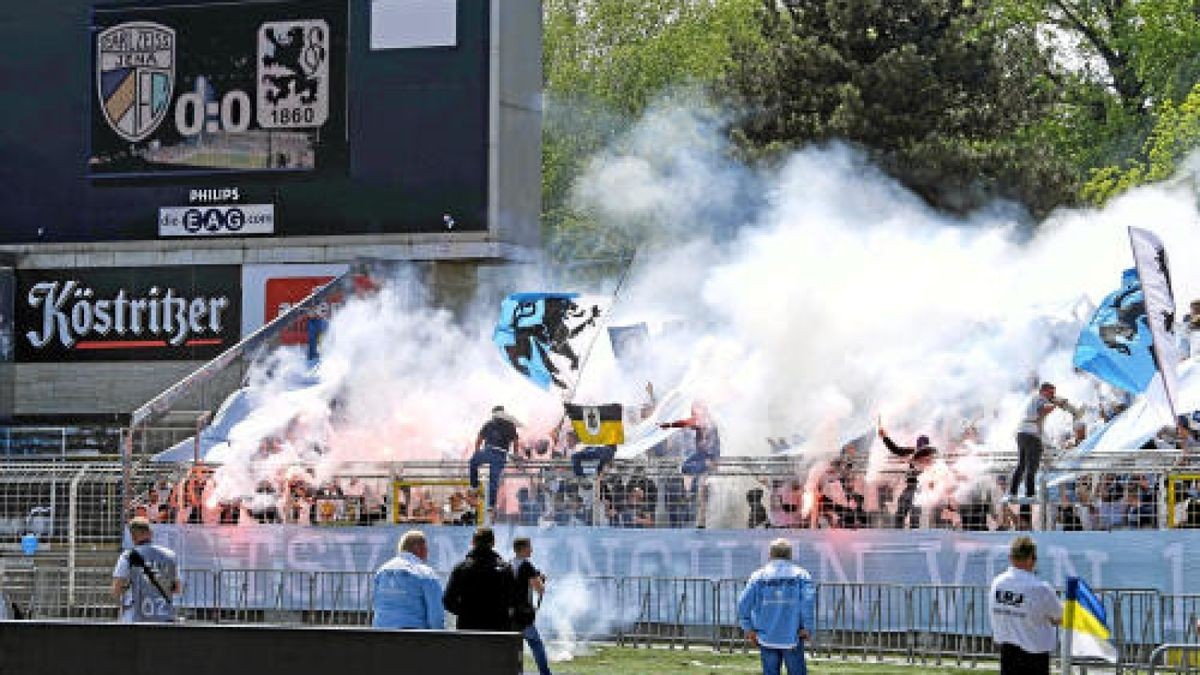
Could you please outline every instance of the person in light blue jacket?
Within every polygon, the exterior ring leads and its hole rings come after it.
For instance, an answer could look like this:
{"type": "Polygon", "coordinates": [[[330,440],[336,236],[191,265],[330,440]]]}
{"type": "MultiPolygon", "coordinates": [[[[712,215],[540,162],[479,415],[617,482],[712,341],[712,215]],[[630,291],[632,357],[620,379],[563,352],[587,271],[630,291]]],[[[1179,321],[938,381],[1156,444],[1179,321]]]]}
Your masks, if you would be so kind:
{"type": "Polygon", "coordinates": [[[769,550],[769,562],[753,574],[739,598],[738,605],[739,622],[749,642],[760,649],[760,655],[764,675],[780,675],[782,665],[786,663],[788,675],[807,675],[804,653],[804,641],[809,639],[814,615],[815,588],[809,572],[792,562],[792,547],[788,540],[780,538],[771,542],[769,550]]]}
{"type": "Polygon", "coordinates": [[[398,546],[398,555],[381,566],[375,573],[373,579],[373,602],[374,616],[372,625],[377,628],[420,629],[444,629],[445,613],[442,602],[442,588],[437,575],[427,563],[428,547],[424,534],[418,530],[410,530],[403,535],[398,546]]]}

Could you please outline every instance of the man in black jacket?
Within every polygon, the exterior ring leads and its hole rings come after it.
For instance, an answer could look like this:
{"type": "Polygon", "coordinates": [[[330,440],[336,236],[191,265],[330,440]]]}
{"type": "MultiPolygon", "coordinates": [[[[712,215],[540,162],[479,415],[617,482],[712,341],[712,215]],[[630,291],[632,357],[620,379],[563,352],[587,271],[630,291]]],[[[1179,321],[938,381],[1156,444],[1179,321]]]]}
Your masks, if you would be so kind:
{"type": "Polygon", "coordinates": [[[456,615],[458,630],[513,631],[513,611],[516,594],[515,589],[516,581],[511,566],[494,551],[494,533],[490,527],[478,528],[472,538],[472,548],[467,554],[465,559],[452,570],[443,597],[443,604],[446,610],[456,615]]]}
{"type": "Polygon", "coordinates": [[[531,559],[533,551],[531,539],[527,537],[516,537],[513,542],[515,556],[510,563],[514,573],[516,582],[516,592],[513,622],[515,630],[521,631],[532,653],[540,675],[552,675],[549,665],[545,647],[535,623],[537,609],[540,604],[540,597],[544,594],[546,577],[533,563],[531,559]],[[538,595],[539,600],[535,603],[533,599],[533,592],[538,595]]]}
{"type": "Polygon", "coordinates": [[[908,468],[905,475],[905,488],[898,499],[895,521],[895,528],[904,529],[911,516],[911,528],[918,528],[921,516],[921,508],[913,504],[918,490],[920,474],[928,468],[937,452],[930,444],[928,436],[922,435],[918,437],[914,447],[899,446],[889,437],[884,429],[880,426],[878,433],[888,450],[895,456],[908,458],[908,468]]]}
{"type": "Polygon", "coordinates": [[[481,428],[477,436],[474,454],[470,457],[468,469],[471,488],[476,490],[479,486],[479,470],[482,464],[487,464],[489,468],[487,492],[487,508],[494,514],[499,486],[510,451],[515,454],[519,446],[519,440],[516,420],[504,410],[503,406],[497,405],[492,410],[492,416],[481,428]]]}

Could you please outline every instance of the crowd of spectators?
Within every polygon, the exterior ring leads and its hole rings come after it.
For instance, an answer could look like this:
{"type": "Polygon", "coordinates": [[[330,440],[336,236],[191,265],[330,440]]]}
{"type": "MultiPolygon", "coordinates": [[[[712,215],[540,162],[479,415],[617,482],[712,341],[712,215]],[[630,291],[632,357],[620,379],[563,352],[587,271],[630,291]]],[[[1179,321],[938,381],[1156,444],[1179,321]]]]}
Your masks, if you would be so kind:
{"type": "MultiPolygon", "coordinates": [[[[1106,473],[1095,475],[1081,475],[1074,481],[1056,487],[1053,497],[1055,529],[1067,531],[1129,529],[1152,529],[1160,527],[1162,503],[1160,476],[1151,474],[1125,474],[1106,473]]],[[[1200,528],[1200,501],[1197,497],[1195,481],[1185,481],[1178,485],[1172,523],[1177,527],[1200,528]]]]}
{"type": "Polygon", "coordinates": [[[386,481],[365,479],[357,477],[335,478],[318,482],[310,470],[293,470],[275,479],[261,479],[256,482],[253,494],[228,497],[219,496],[211,467],[199,464],[191,467],[177,482],[159,481],[150,486],[134,503],[135,514],[146,518],[153,523],[238,525],[244,522],[308,524],[371,524],[383,521],[387,515],[386,481]]]}
{"type": "Polygon", "coordinates": [[[595,525],[632,528],[689,527],[696,522],[695,496],[682,475],[650,476],[644,467],[635,467],[627,473],[606,471],[599,475],[580,478],[559,469],[552,471],[548,479],[520,487],[516,494],[517,509],[514,522],[523,525],[595,525]]]}
{"type": "MultiPolygon", "coordinates": [[[[923,476],[915,487],[909,485],[910,472],[899,466],[871,477],[848,461],[839,458],[804,471],[742,480],[736,509],[747,528],[935,528],[973,531],[1048,528],[1066,531],[1156,528],[1166,526],[1200,528],[1200,480],[1176,480],[1168,502],[1162,473],[1082,473],[1047,490],[1048,514],[1035,507],[1036,524],[1026,521],[1006,497],[1009,479],[1002,471],[940,490],[937,476],[923,476]]],[[[417,479],[393,492],[389,479],[349,477],[317,482],[306,472],[297,472],[282,481],[259,481],[254,494],[234,499],[215,499],[211,469],[197,465],[175,482],[154,482],[135,502],[135,513],[157,523],[224,525],[263,523],[362,525],[391,522],[476,526],[483,517],[479,492],[462,486],[425,485],[417,479]]],[[[693,485],[708,478],[663,470],[671,464],[609,464],[603,471],[579,477],[560,461],[513,469],[503,485],[494,521],[530,526],[601,526],[625,528],[696,528],[701,497],[693,485]]],[[[719,508],[735,509],[727,499],[719,508]]]]}
{"type": "MultiPolygon", "coordinates": [[[[258,481],[251,494],[230,498],[216,498],[211,468],[195,465],[176,483],[160,482],[150,487],[136,503],[137,511],[154,522],[219,524],[260,523],[327,524],[370,524],[385,522],[473,525],[482,521],[537,526],[601,526],[626,528],[703,527],[713,491],[722,491],[723,527],[730,524],[728,514],[736,512],[737,525],[752,528],[938,528],[974,531],[1050,528],[1070,531],[1200,525],[1200,497],[1195,480],[1181,483],[1172,490],[1174,512],[1168,512],[1162,473],[1083,473],[1040,494],[1035,507],[1013,502],[1007,469],[980,476],[978,466],[961,470],[959,459],[974,430],[970,425],[940,453],[924,435],[896,443],[881,429],[877,432],[888,452],[868,476],[864,454],[874,435],[848,444],[832,457],[814,463],[801,456],[760,475],[740,473],[741,482],[724,481],[717,430],[702,405],[694,405],[689,418],[659,425],[680,430],[651,448],[636,462],[614,462],[612,452],[583,447],[568,428],[551,438],[521,438],[512,453],[513,462],[503,469],[493,513],[485,513],[480,504],[485,487],[426,485],[417,477],[393,492],[391,479],[350,477],[318,481],[311,469],[291,468],[275,478],[258,481]]],[[[787,440],[773,439],[770,450],[777,456],[789,453],[787,440]]],[[[1154,443],[1172,445],[1174,429],[1166,429],[1154,443]]],[[[1079,439],[1078,428],[1071,428],[1071,439],[1056,439],[1056,447],[1079,439]]],[[[649,407],[630,411],[644,418],[649,407]]]]}

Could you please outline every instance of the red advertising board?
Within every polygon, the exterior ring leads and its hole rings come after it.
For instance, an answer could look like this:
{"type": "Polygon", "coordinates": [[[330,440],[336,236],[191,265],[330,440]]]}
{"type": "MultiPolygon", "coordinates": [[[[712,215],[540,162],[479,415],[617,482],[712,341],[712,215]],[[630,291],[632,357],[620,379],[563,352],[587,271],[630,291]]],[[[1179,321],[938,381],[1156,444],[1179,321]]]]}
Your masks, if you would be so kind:
{"type": "MultiPolygon", "coordinates": [[[[265,284],[264,319],[269,322],[312,293],[316,289],[332,280],[333,276],[309,276],[305,277],[289,277],[268,279],[265,284]]],[[[290,324],[281,334],[281,343],[287,345],[302,345],[308,342],[307,318],[290,324]]],[[[324,303],[317,309],[317,313],[324,318],[328,319],[330,312],[329,303],[324,303]]]]}

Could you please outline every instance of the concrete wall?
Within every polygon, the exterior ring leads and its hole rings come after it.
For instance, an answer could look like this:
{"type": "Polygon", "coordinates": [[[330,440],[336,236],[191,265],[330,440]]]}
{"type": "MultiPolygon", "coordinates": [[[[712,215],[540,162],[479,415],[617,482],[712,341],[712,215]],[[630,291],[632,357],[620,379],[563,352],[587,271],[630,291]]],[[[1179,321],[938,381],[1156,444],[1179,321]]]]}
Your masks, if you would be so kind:
{"type": "MultiPolygon", "coordinates": [[[[52,363],[20,364],[13,366],[13,415],[19,417],[46,415],[78,416],[127,414],[200,366],[203,362],[185,361],[149,362],[52,363]]],[[[239,384],[241,369],[231,368],[195,394],[180,402],[177,410],[212,410],[239,384]]]]}
{"type": "Polygon", "coordinates": [[[536,244],[540,239],[541,187],[541,127],[543,107],[542,90],[543,73],[542,44],[542,5],[540,0],[502,0],[492,5],[492,94],[497,100],[497,118],[492,125],[494,158],[489,191],[494,191],[490,201],[493,211],[488,216],[499,232],[506,233],[512,242],[536,244]],[[540,139],[536,144],[524,142],[532,136],[540,139]],[[537,190],[528,189],[536,184],[537,190]]]}

